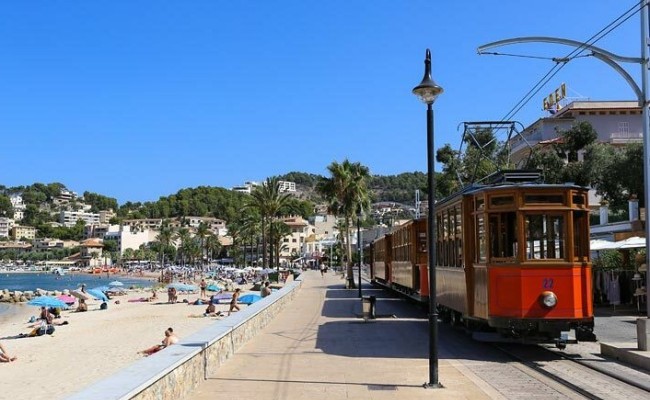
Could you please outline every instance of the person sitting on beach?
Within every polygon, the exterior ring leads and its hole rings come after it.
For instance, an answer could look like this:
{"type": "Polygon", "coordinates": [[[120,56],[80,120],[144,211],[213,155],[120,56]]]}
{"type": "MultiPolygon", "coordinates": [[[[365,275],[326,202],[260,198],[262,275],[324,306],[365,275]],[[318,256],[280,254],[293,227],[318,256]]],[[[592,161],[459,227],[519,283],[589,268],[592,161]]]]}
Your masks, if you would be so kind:
{"type": "Polygon", "coordinates": [[[88,311],[88,308],[86,303],[84,299],[79,299],[79,304],[76,310],[76,312],[84,312],[88,311]]]}
{"type": "Polygon", "coordinates": [[[39,318],[39,319],[44,321],[48,324],[52,324],[54,319],[54,315],[45,307],[41,307],[41,312],[39,318]]]}
{"type": "Polygon", "coordinates": [[[271,294],[270,283],[271,282],[267,281],[262,285],[261,291],[260,289],[260,294],[262,298],[269,296],[271,294]]]}
{"type": "Polygon", "coordinates": [[[211,302],[210,302],[205,311],[205,316],[215,316],[216,314],[216,305],[211,302]]]}
{"type": "Polygon", "coordinates": [[[157,292],[155,288],[153,288],[152,291],[152,295],[149,299],[149,301],[154,301],[158,299],[157,294],[157,292]]]}
{"type": "Polygon", "coordinates": [[[0,345],[0,362],[12,362],[16,360],[17,358],[18,357],[14,356],[9,355],[5,348],[3,346],[1,342],[0,345]]]}
{"type": "Polygon", "coordinates": [[[173,329],[171,327],[164,331],[165,337],[161,344],[153,346],[149,348],[139,352],[147,356],[151,355],[157,352],[178,342],[178,337],[173,333],[173,329]]]}
{"type": "Polygon", "coordinates": [[[237,311],[241,311],[237,303],[240,293],[241,289],[240,288],[236,288],[233,294],[233,296],[230,303],[230,307],[228,312],[228,316],[230,316],[231,312],[236,309],[237,311]]]}

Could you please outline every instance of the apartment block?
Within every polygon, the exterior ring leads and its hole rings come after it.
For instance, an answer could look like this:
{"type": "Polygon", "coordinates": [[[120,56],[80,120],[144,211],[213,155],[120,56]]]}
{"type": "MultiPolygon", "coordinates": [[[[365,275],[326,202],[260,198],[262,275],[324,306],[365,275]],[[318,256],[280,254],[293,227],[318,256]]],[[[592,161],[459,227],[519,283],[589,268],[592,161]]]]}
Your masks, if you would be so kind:
{"type": "Polygon", "coordinates": [[[36,228],[28,226],[23,226],[15,225],[11,230],[11,237],[15,240],[22,240],[23,238],[30,241],[35,239],[36,235],[36,228]]]}
{"type": "Polygon", "coordinates": [[[78,220],[83,220],[87,224],[100,224],[100,215],[96,213],[91,213],[80,211],[60,211],[59,221],[63,226],[68,227],[74,227],[78,220]]]}

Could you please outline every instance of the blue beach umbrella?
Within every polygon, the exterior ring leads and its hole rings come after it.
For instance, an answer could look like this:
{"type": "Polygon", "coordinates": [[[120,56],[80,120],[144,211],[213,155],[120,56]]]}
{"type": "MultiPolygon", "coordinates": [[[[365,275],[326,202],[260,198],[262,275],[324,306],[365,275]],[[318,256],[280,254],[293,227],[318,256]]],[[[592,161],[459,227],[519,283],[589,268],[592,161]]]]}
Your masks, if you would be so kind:
{"type": "Polygon", "coordinates": [[[54,297],[46,296],[40,296],[29,301],[27,304],[32,306],[45,307],[49,308],[51,307],[65,309],[70,308],[67,304],[61,300],[54,297]]]}
{"type": "Polygon", "coordinates": [[[109,286],[112,287],[120,287],[125,285],[121,282],[116,280],[109,283],[109,286]]]}
{"type": "Polygon", "coordinates": [[[211,284],[206,287],[206,290],[210,291],[217,292],[223,289],[218,286],[213,284],[211,284]]]}
{"type": "Polygon", "coordinates": [[[104,285],[103,286],[99,286],[91,289],[91,290],[96,291],[105,292],[109,290],[110,288],[108,286],[104,285]]]}
{"type": "Polygon", "coordinates": [[[104,301],[107,301],[108,299],[106,295],[102,292],[97,290],[90,289],[86,291],[86,292],[97,299],[104,301]]]}
{"type": "Polygon", "coordinates": [[[262,299],[260,295],[254,294],[246,294],[248,295],[241,296],[238,300],[239,303],[247,304],[251,304],[256,302],[262,299]]]}

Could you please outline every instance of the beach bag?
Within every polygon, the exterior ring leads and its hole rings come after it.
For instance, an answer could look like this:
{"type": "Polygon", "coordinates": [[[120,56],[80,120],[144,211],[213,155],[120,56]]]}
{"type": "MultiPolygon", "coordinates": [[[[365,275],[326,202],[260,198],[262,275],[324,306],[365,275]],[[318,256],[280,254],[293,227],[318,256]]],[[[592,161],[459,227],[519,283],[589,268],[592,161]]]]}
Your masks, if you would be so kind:
{"type": "Polygon", "coordinates": [[[54,333],[55,329],[53,325],[47,325],[47,327],[45,333],[49,334],[47,335],[52,335],[54,333]]]}
{"type": "Polygon", "coordinates": [[[105,302],[103,302],[100,306],[100,310],[106,310],[108,308],[108,304],[105,302]]]}

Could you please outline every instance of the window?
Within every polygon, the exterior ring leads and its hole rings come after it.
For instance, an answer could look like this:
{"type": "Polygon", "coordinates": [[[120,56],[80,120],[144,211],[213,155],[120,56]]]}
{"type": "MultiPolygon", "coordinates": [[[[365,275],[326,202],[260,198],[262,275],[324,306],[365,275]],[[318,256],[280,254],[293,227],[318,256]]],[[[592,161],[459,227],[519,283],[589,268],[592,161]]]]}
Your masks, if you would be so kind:
{"type": "Polygon", "coordinates": [[[525,202],[529,204],[564,204],[564,195],[553,195],[543,194],[541,195],[525,195],[525,202]]]}
{"type": "Polygon", "coordinates": [[[586,211],[575,211],[574,214],[573,235],[574,241],[574,261],[583,261],[588,259],[589,255],[589,246],[588,223],[588,215],[586,211]]]}
{"type": "Polygon", "coordinates": [[[501,213],[490,213],[489,219],[490,260],[494,262],[511,262],[515,260],[517,248],[516,217],[516,212],[505,212],[501,213]]]}
{"type": "Polygon", "coordinates": [[[526,215],[525,219],[526,229],[526,258],[530,260],[557,259],[565,259],[565,253],[564,248],[565,240],[564,215],[534,214],[536,215],[526,215]]]}
{"type": "Polygon", "coordinates": [[[629,126],[629,122],[619,122],[618,125],[618,132],[625,135],[629,135],[630,131],[629,126]]]}
{"type": "Polygon", "coordinates": [[[476,228],[477,226],[476,235],[477,259],[477,262],[486,262],[486,236],[484,218],[482,214],[476,215],[476,228]]]}

